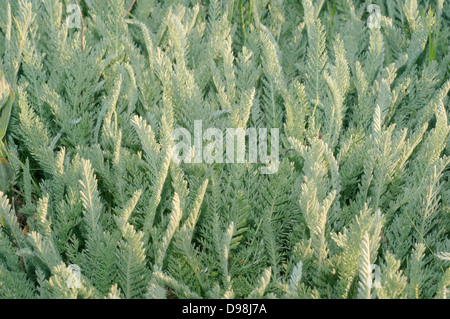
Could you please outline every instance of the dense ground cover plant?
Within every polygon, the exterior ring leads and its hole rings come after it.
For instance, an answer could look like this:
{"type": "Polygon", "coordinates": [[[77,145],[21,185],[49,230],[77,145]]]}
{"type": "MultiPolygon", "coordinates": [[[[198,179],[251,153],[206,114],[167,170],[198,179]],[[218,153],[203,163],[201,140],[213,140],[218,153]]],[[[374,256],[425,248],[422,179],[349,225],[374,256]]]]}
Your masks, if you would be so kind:
{"type": "Polygon", "coordinates": [[[0,298],[445,298],[449,296],[450,272],[449,101],[449,5],[448,1],[381,1],[184,0],[113,0],[109,1],[61,0],[0,0],[0,68],[15,97],[3,151],[14,173],[0,199],[0,298]],[[173,129],[181,127],[192,131],[196,120],[202,120],[204,127],[229,128],[278,128],[280,133],[280,164],[275,174],[260,174],[261,163],[234,164],[176,163],[171,159],[173,129]],[[368,27],[367,21],[375,22],[369,4],[376,4],[380,9],[379,27],[368,27]],[[71,265],[79,266],[82,282],[70,286],[71,265]]]}

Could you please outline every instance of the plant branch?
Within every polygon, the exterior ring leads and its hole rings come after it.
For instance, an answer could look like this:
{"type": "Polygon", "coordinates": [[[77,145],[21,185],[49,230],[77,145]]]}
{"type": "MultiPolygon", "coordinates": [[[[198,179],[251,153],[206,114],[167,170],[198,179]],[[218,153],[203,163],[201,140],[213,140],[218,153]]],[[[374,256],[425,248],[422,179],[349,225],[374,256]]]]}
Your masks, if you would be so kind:
{"type": "Polygon", "coordinates": [[[127,16],[131,11],[136,1],[137,0],[133,0],[130,6],[126,12],[125,16],[127,16]]]}

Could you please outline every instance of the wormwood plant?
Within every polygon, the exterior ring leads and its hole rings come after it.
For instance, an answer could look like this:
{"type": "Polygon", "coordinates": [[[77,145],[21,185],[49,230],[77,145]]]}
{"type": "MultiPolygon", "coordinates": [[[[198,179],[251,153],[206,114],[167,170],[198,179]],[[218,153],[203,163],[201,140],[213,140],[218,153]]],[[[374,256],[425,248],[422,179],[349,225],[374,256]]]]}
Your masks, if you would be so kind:
{"type": "Polygon", "coordinates": [[[0,194],[0,298],[448,298],[450,289],[450,223],[449,62],[450,4],[441,0],[370,1],[194,0],[113,0],[109,1],[61,0],[0,0],[0,69],[16,96],[7,133],[7,159],[14,173],[9,187],[0,194]],[[204,128],[279,128],[281,141],[278,173],[264,175],[258,172],[263,164],[179,163],[172,161],[172,131],[179,126],[192,131],[195,120],[202,120],[204,128]],[[379,27],[368,28],[369,3],[380,7],[379,27]],[[82,273],[77,285],[70,285],[71,265],[77,265],[82,273]]]}

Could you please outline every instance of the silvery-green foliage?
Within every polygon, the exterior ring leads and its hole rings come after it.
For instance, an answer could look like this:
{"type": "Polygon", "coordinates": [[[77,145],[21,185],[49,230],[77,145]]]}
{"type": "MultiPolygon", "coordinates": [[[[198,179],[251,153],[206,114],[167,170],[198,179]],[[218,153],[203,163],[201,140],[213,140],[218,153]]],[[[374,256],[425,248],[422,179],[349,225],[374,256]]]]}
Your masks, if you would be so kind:
{"type": "Polygon", "coordinates": [[[83,24],[78,27],[67,23],[73,0],[0,0],[0,68],[16,96],[7,135],[8,159],[14,172],[11,191],[0,195],[0,298],[449,298],[450,280],[450,136],[449,131],[450,1],[371,1],[380,7],[380,28],[368,27],[368,1],[351,0],[327,1],[234,0],[176,1],[137,0],[127,15],[133,0],[79,1],[83,24]],[[203,128],[278,128],[280,133],[280,163],[276,174],[259,174],[262,163],[225,164],[175,163],[171,157],[174,143],[170,137],[175,128],[185,128],[192,133],[195,120],[202,120],[203,128]],[[82,269],[78,287],[70,288],[68,284],[73,263],[82,269]]]}

